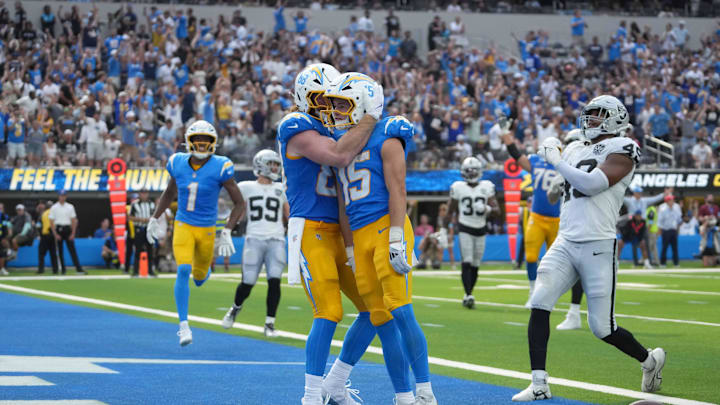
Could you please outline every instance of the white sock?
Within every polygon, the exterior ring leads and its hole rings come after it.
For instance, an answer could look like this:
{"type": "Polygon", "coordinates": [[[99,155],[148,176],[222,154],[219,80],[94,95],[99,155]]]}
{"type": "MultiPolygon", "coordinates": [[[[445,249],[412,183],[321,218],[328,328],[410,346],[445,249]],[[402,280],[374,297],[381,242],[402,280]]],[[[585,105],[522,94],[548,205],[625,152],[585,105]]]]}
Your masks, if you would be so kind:
{"type": "Polygon", "coordinates": [[[414,394],[411,390],[410,392],[406,392],[396,393],[395,396],[398,405],[413,404],[415,400],[414,394]]]}
{"type": "Polygon", "coordinates": [[[532,370],[532,381],[534,384],[541,385],[546,385],[548,381],[548,375],[546,371],[544,370],[532,370]]]}
{"type": "Polygon", "coordinates": [[[325,378],[325,383],[326,387],[331,388],[327,391],[334,391],[343,388],[353,368],[353,366],[344,362],[337,358],[332,366],[330,371],[325,378]]]}
{"type": "Polygon", "coordinates": [[[185,328],[189,328],[189,324],[187,320],[185,321],[181,321],[180,324],[179,323],[181,329],[185,328]]]}
{"type": "Polygon", "coordinates": [[[572,304],[571,302],[569,313],[575,315],[579,315],[580,313],[580,304],[572,304]]]}
{"type": "Polygon", "coordinates": [[[271,323],[269,324],[274,324],[275,318],[275,317],[266,316],[265,324],[266,322],[266,324],[271,323]]]}
{"type": "Polygon", "coordinates": [[[648,356],[645,361],[642,362],[642,367],[646,369],[651,369],[655,367],[655,361],[653,357],[648,352],[648,356]]]}
{"type": "Polygon", "coordinates": [[[418,392],[423,391],[428,392],[432,392],[431,382],[424,382],[420,383],[416,383],[416,391],[418,392]]]}
{"type": "Polygon", "coordinates": [[[312,375],[305,373],[305,390],[304,399],[309,402],[322,401],[322,376],[318,376],[312,375]]]}
{"type": "Polygon", "coordinates": [[[535,286],[535,281],[537,280],[529,280],[530,291],[532,292],[533,291],[535,286]]]}

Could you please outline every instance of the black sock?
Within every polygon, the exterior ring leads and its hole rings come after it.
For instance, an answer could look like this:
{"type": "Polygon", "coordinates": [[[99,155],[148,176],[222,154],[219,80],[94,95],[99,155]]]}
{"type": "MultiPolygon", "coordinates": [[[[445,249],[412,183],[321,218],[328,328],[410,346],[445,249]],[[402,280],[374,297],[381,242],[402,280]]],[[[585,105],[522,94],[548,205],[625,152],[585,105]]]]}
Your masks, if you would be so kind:
{"type": "Polygon", "coordinates": [[[479,268],[476,266],[471,266],[470,278],[471,288],[471,292],[473,288],[474,289],[475,286],[477,281],[478,276],[478,272],[479,268]]]}
{"type": "Polygon", "coordinates": [[[579,279],[572,288],[571,304],[575,304],[580,305],[580,304],[582,300],[583,292],[582,282],[579,279]]]}
{"type": "Polygon", "coordinates": [[[250,284],[240,283],[236,289],[235,298],[235,305],[240,306],[249,295],[253,287],[254,286],[250,284]]]}
{"type": "Polygon", "coordinates": [[[467,295],[472,295],[473,285],[471,281],[471,263],[461,262],[461,277],[466,296],[467,295]]]}
{"type": "Polygon", "coordinates": [[[275,318],[277,309],[278,308],[281,294],[280,283],[280,278],[268,278],[268,291],[266,300],[267,310],[267,316],[275,318]]]}
{"type": "Polygon", "coordinates": [[[630,356],[643,363],[647,359],[648,355],[647,349],[638,342],[630,332],[618,326],[617,329],[609,335],[602,339],[604,341],[614,346],[629,356],[630,356]]]}
{"type": "Polygon", "coordinates": [[[533,308],[531,312],[528,329],[528,336],[531,370],[546,370],[546,360],[548,340],[549,340],[550,328],[549,319],[550,313],[549,311],[533,308]]]}

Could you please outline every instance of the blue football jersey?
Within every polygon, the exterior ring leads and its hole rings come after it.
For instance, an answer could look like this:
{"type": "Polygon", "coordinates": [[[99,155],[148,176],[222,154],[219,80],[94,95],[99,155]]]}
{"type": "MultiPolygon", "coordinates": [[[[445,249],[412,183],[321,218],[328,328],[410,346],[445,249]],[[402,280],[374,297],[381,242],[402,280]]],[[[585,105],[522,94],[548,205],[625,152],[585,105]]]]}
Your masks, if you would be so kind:
{"type": "MultiPolygon", "coordinates": [[[[413,135],[413,125],[402,116],[392,116],[380,120],[376,125],[366,145],[349,166],[341,169],[336,169],[339,180],[343,188],[343,195],[351,229],[356,230],[376,221],[389,213],[389,194],[385,182],[381,152],[385,140],[392,137],[400,138],[406,146],[413,135]]],[[[407,149],[404,156],[407,157],[407,149]]]]}
{"type": "Polygon", "coordinates": [[[555,204],[550,204],[547,195],[551,182],[558,174],[553,165],[545,161],[535,154],[527,156],[531,166],[531,173],[533,189],[533,198],[531,211],[537,214],[549,217],[559,217],[561,201],[559,201],[555,204]]]}
{"type": "Polygon", "coordinates": [[[330,167],[318,164],[306,158],[289,156],[287,152],[287,144],[292,137],[302,132],[311,130],[325,136],[330,136],[328,129],[324,127],[320,121],[305,113],[293,112],[286,115],[279,123],[277,133],[277,138],[283,163],[284,180],[286,184],[286,194],[290,208],[290,217],[295,217],[330,223],[338,223],[338,216],[337,197],[334,173],[330,167]]]}
{"type": "Polygon", "coordinates": [[[191,153],[175,153],[168,160],[166,168],[177,184],[178,194],[178,208],[176,219],[189,225],[200,227],[210,227],[215,225],[217,218],[219,192],[223,189],[223,183],[234,177],[234,165],[227,157],[214,155],[199,169],[194,170],[190,164],[191,153]]]}

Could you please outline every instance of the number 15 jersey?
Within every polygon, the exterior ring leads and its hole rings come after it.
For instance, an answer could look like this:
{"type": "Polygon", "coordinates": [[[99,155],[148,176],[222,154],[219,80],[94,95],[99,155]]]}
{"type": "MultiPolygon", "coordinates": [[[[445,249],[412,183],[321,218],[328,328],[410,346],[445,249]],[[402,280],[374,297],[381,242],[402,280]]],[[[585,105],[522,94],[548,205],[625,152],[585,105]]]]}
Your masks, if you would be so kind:
{"type": "Polygon", "coordinates": [[[615,137],[606,139],[597,143],[573,149],[568,155],[562,157],[568,164],[584,171],[590,172],[601,165],[610,154],[619,154],[629,157],[633,162],[634,168],[617,183],[605,190],[593,196],[588,196],[575,189],[566,180],[565,189],[565,195],[560,217],[559,235],[568,240],[576,242],[592,241],[616,238],[616,226],[626,189],[630,184],[641,153],[637,145],[632,139],[623,137],[615,137]]]}

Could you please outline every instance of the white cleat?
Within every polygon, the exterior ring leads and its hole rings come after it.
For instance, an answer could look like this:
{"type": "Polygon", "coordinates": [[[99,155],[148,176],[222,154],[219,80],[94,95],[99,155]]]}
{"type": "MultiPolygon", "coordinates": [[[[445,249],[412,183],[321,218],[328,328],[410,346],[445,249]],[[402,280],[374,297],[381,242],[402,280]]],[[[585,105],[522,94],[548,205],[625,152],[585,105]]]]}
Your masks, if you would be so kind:
{"type": "Polygon", "coordinates": [[[415,399],[414,405],[437,405],[438,403],[435,397],[433,392],[429,390],[418,390],[415,399]]]}
{"type": "Polygon", "coordinates": [[[345,385],[339,389],[334,389],[326,386],[326,380],[323,381],[322,392],[322,396],[324,400],[323,404],[334,405],[361,405],[363,402],[359,395],[359,390],[357,389],[351,388],[351,382],[348,378],[345,385]]]}
{"type": "Polygon", "coordinates": [[[179,342],[180,346],[186,346],[192,343],[192,333],[187,323],[183,323],[185,324],[181,324],[180,328],[177,334],[179,337],[179,342]]]}
{"type": "Polygon", "coordinates": [[[641,367],[643,372],[642,385],[642,391],[650,393],[660,390],[662,381],[662,370],[664,366],[666,358],[666,352],[661,348],[656,348],[652,350],[648,350],[650,356],[654,361],[653,367],[649,368],[641,367]]]}
{"type": "Polygon", "coordinates": [[[581,328],[581,317],[579,313],[568,312],[566,316],[565,320],[556,327],[557,330],[572,330],[581,328]]]}
{"type": "Polygon", "coordinates": [[[463,299],[463,301],[462,305],[467,308],[469,309],[473,309],[475,305],[475,300],[473,295],[465,295],[463,299]]]}
{"type": "Polygon", "coordinates": [[[0,268],[0,275],[4,276],[8,276],[10,273],[4,268],[0,268]]]}
{"type": "Polygon", "coordinates": [[[230,329],[235,321],[236,316],[242,307],[242,306],[237,307],[234,305],[232,305],[224,316],[222,320],[222,324],[221,324],[224,329],[230,329]]]}
{"type": "Polygon", "coordinates": [[[653,269],[653,267],[649,261],[649,260],[646,259],[644,262],[644,269],[653,269]]]}
{"type": "Polygon", "coordinates": [[[531,383],[527,388],[519,393],[512,397],[512,401],[521,402],[550,399],[552,396],[548,384],[540,385],[536,385],[535,383],[531,383]]]}
{"type": "Polygon", "coordinates": [[[269,338],[273,338],[278,336],[278,334],[275,329],[274,324],[275,323],[265,323],[264,328],[264,332],[265,336],[269,338]]]}

